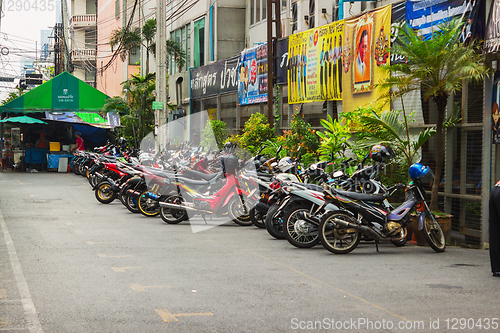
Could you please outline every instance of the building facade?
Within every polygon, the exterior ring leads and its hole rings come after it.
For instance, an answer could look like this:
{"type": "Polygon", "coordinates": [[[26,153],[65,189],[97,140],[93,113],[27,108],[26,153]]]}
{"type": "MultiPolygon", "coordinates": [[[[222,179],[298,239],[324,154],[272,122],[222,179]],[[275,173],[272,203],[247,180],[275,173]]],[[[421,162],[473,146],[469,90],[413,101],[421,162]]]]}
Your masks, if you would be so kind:
{"type": "Polygon", "coordinates": [[[97,33],[96,18],[96,0],[71,0],[71,14],[69,20],[69,24],[71,57],[73,68],[73,75],[89,84],[95,87],[95,83],[97,44],[96,31],[97,33]]]}

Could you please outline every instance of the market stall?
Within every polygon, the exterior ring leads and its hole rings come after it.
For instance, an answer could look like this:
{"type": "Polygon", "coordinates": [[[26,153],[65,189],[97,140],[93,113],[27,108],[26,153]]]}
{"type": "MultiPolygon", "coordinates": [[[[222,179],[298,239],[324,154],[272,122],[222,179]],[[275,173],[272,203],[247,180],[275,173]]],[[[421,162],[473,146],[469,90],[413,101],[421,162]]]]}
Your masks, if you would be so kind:
{"type": "Polygon", "coordinates": [[[23,144],[23,138],[24,134],[19,126],[36,125],[40,124],[47,125],[47,123],[38,119],[26,116],[20,116],[16,117],[6,118],[0,121],[5,127],[3,137],[4,144],[1,152],[2,166],[4,168],[14,167],[16,165],[20,165],[22,170],[24,163],[41,164],[42,168],[46,167],[48,149],[40,148],[39,147],[37,153],[31,148],[25,148],[23,144]]]}
{"type": "Polygon", "coordinates": [[[42,164],[43,169],[53,171],[60,169],[59,160],[70,157],[69,149],[75,144],[74,131],[81,131],[87,149],[104,144],[109,136],[109,130],[121,125],[118,114],[114,112],[103,113],[100,111],[106,102],[108,96],[68,73],[64,72],[43,84],[0,107],[0,117],[7,122],[15,115],[28,114],[32,117],[27,117],[49,125],[36,124],[30,125],[24,123],[16,127],[6,125],[0,137],[4,138],[4,147],[1,157],[5,156],[8,168],[19,162],[24,158],[26,163],[42,164]],[[39,152],[36,141],[40,136],[42,132],[50,142],[49,146],[45,147],[45,155],[39,152]]]}

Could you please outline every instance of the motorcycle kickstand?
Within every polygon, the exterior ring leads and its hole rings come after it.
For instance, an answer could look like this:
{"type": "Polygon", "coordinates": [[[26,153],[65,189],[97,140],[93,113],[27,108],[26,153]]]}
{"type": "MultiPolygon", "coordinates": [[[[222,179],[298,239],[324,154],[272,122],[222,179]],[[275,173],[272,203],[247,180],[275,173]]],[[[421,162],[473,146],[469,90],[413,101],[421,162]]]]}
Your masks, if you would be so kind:
{"type": "Polygon", "coordinates": [[[206,225],[207,223],[207,222],[205,218],[205,215],[201,215],[205,223],[206,225]]]}
{"type": "Polygon", "coordinates": [[[375,240],[376,250],[378,252],[379,252],[379,248],[378,245],[379,241],[377,240],[375,240]]]}

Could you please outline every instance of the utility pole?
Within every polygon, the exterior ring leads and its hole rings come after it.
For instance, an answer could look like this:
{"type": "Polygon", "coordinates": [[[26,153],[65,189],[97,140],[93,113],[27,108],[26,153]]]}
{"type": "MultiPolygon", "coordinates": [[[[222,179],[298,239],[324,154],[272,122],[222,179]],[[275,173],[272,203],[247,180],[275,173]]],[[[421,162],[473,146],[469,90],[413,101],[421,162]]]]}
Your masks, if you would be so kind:
{"type": "Polygon", "coordinates": [[[280,15],[281,11],[281,0],[267,0],[267,67],[268,65],[267,78],[267,118],[270,125],[273,128],[274,120],[274,109],[273,105],[274,99],[275,76],[274,75],[274,61],[276,58],[275,51],[277,43],[277,39],[281,37],[281,19],[280,15]],[[273,36],[273,22],[275,25],[275,30],[276,36],[273,36]],[[274,6],[274,19],[273,16],[273,4],[274,6]]]}
{"type": "Polygon", "coordinates": [[[158,132],[159,148],[162,152],[166,144],[167,118],[166,110],[167,98],[167,84],[166,79],[167,75],[166,68],[166,0],[156,0],[156,20],[157,24],[156,43],[156,101],[160,103],[161,107],[158,111],[158,132]]]}
{"type": "Polygon", "coordinates": [[[68,39],[69,35],[68,24],[68,17],[66,0],[62,0],[62,14],[63,36],[64,58],[64,70],[68,72],[71,72],[70,67],[70,59],[69,44],[68,39]]]}

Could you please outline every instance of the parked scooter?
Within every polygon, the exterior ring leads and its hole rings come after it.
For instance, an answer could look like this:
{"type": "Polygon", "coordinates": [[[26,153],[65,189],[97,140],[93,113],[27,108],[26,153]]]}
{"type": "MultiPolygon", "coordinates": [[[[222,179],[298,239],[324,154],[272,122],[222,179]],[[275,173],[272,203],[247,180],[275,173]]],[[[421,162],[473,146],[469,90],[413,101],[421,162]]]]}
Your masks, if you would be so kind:
{"type": "MultiPolygon", "coordinates": [[[[433,250],[437,252],[445,252],[446,244],[444,234],[425,201],[423,184],[433,179],[434,173],[430,168],[419,163],[415,163],[408,169],[411,180],[407,186],[400,184],[396,185],[389,190],[406,187],[406,197],[404,202],[394,210],[386,210],[382,204],[389,194],[381,195],[365,194],[332,189],[324,192],[326,200],[344,209],[326,213],[322,218],[319,227],[319,236],[322,244],[330,252],[340,254],[349,253],[357,247],[360,241],[361,235],[365,235],[375,240],[378,252],[378,242],[386,240],[398,240],[406,237],[405,228],[410,221],[410,215],[414,210],[418,215],[418,230],[422,230],[425,238],[433,250]]],[[[306,221],[309,216],[305,216],[306,221]]]]}
{"type": "Polygon", "coordinates": [[[159,202],[160,208],[160,216],[164,222],[171,224],[176,224],[185,220],[188,214],[192,215],[199,214],[205,217],[204,215],[229,216],[229,219],[240,225],[245,226],[253,225],[249,215],[249,210],[254,206],[259,195],[257,186],[249,193],[244,192],[241,188],[236,174],[239,167],[239,161],[234,155],[223,155],[220,160],[223,172],[226,178],[223,187],[215,193],[211,195],[205,195],[200,193],[184,184],[179,184],[178,189],[178,194],[169,197],[159,202]]]}

